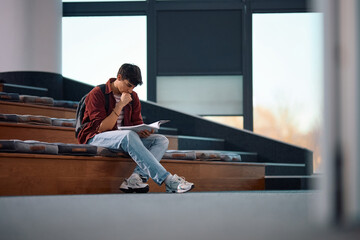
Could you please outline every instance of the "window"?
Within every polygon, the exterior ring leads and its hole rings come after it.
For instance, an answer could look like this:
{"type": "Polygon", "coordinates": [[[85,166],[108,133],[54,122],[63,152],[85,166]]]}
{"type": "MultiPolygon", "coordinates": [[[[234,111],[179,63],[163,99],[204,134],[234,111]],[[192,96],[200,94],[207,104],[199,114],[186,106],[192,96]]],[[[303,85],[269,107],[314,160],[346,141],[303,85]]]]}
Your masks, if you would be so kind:
{"type": "Polygon", "coordinates": [[[290,14],[253,14],[253,96],[254,118],[254,132],[286,142],[307,148],[314,151],[314,168],[317,172],[320,163],[319,134],[321,123],[323,69],[322,64],[322,15],[318,13],[294,13],[290,14]]]}
{"type": "Polygon", "coordinates": [[[112,77],[116,77],[117,72],[120,66],[124,63],[132,63],[137,65],[141,68],[144,85],[138,86],[135,90],[139,95],[140,99],[147,100],[147,92],[146,35],[146,16],[121,16],[119,17],[63,17],[63,47],[62,74],[66,77],[82,82],[94,85],[102,84],[112,77]]]}

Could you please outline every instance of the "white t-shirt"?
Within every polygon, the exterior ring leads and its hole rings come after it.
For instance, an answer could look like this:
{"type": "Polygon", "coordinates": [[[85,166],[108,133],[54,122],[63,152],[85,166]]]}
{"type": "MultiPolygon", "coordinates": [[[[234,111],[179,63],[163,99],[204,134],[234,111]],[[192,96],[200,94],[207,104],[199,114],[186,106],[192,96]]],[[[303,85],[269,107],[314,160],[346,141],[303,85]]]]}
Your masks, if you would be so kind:
{"type": "MultiPolygon", "coordinates": [[[[124,118],[124,111],[122,110],[117,120],[117,127],[120,128],[118,127],[122,126],[122,122],[124,118]]],[[[121,95],[115,95],[114,93],[114,97],[116,101],[117,104],[120,100],[121,98],[121,95]]]]}

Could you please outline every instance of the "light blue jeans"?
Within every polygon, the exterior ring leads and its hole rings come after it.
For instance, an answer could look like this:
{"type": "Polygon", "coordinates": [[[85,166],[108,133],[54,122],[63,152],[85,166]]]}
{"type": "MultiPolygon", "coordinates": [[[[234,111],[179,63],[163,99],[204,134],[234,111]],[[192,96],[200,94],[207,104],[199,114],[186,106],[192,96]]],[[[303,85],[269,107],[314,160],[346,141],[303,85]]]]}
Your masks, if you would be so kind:
{"type": "Polygon", "coordinates": [[[128,153],[133,160],[137,163],[137,167],[135,168],[134,173],[137,173],[146,179],[151,178],[159,185],[161,185],[169,174],[169,172],[159,163],[168,147],[169,141],[165,136],[157,134],[152,134],[146,138],[140,138],[136,132],[130,130],[114,131],[109,131],[97,134],[87,142],[89,144],[104,147],[118,151],[122,151],[128,153]]]}

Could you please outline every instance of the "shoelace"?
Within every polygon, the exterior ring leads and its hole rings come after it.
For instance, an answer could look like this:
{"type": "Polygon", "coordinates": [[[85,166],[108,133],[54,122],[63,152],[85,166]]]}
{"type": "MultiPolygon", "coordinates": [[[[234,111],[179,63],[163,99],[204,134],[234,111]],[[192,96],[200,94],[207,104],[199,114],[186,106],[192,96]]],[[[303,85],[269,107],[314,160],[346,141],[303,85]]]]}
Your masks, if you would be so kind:
{"type": "Polygon", "coordinates": [[[129,179],[126,179],[128,183],[137,184],[139,184],[140,181],[142,184],[142,179],[140,177],[136,176],[134,177],[130,178],[132,179],[129,178],[129,179]],[[131,180],[130,181],[128,180],[130,179],[131,180]]]}
{"type": "Polygon", "coordinates": [[[185,177],[180,176],[176,176],[178,177],[177,180],[181,183],[188,183],[185,179],[185,177]]]}

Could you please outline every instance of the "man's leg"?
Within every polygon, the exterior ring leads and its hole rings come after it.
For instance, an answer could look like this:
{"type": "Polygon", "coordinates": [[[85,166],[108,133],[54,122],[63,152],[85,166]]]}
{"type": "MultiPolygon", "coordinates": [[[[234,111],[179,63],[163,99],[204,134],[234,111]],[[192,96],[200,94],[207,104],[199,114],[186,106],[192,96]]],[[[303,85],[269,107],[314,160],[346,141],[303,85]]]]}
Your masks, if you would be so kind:
{"type": "MultiPolygon", "coordinates": [[[[143,142],[138,135],[138,134],[132,131],[125,130],[123,131],[109,131],[95,135],[88,143],[92,145],[100,146],[123,151],[128,153],[131,157],[137,164],[140,174],[144,174],[145,177],[150,177],[159,185],[161,185],[169,174],[163,166],[159,162],[157,158],[161,159],[160,155],[163,154],[164,147],[159,147],[160,144],[156,144],[151,148],[152,152],[151,152],[145,147],[143,142]]],[[[145,141],[148,146],[152,145],[150,139],[149,141],[145,141]]],[[[165,141],[161,140],[162,144],[164,145],[165,141]]]]}
{"type": "MultiPolygon", "coordinates": [[[[160,162],[169,145],[169,141],[165,136],[157,134],[153,134],[146,138],[141,138],[141,140],[146,148],[148,149],[155,158],[156,160],[160,162]]],[[[138,165],[133,172],[136,173],[140,175],[141,177],[147,181],[149,177],[145,172],[144,173],[138,165]]]]}

